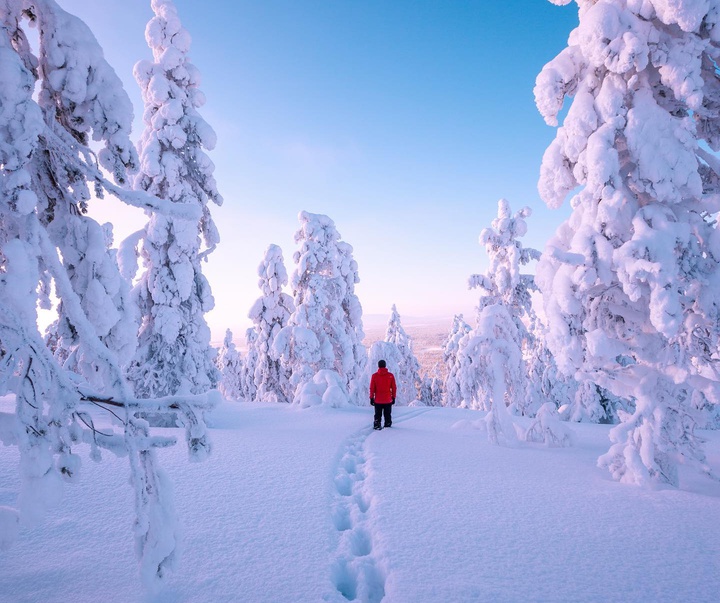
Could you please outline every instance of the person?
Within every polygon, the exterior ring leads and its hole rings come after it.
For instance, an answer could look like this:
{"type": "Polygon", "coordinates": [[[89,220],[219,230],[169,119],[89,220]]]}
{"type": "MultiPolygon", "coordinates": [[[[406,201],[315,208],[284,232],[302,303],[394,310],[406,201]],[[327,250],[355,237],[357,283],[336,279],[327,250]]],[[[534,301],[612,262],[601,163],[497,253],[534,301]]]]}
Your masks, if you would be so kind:
{"type": "Polygon", "coordinates": [[[391,412],[392,406],[395,402],[397,391],[394,375],[387,369],[385,360],[378,361],[378,371],[372,375],[370,383],[370,404],[375,407],[374,420],[374,429],[378,430],[382,429],[381,420],[384,414],[384,427],[391,427],[392,421],[391,412]]]}

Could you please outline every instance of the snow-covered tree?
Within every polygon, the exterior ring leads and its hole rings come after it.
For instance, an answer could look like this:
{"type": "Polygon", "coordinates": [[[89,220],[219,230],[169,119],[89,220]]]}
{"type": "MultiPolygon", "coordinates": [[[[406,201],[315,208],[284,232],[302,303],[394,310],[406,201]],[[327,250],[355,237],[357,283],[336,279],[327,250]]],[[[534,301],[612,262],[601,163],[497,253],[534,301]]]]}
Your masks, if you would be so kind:
{"type": "Polygon", "coordinates": [[[533,276],[520,273],[520,267],[539,257],[539,252],[522,246],[518,240],[527,230],[525,219],[531,213],[527,207],[512,216],[507,200],[501,199],[498,204],[498,217],[492,221],[492,226],[481,231],[480,243],[484,245],[489,258],[489,266],[486,275],[472,275],[469,280],[470,288],[482,288],[483,294],[479,300],[477,327],[459,341],[454,379],[459,383],[463,404],[472,408],[489,409],[501,400],[515,411],[524,414],[533,414],[532,401],[528,397],[528,380],[523,356],[533,345],[533,338],[522,318],[534,319],[530,295],[534,287],[533,276]],[[506,389],[503,397],[497,398],[499,380],[504,381],[506,389]],[[496,364],[501,356],[506,364],[496,364]]]}
{"type": "Polygon", "coordinates": [[[444,380],[441,374],[441,366],[438,361],[429,375],[426,376],[425,381],[429,383],[429,389],[430,393],[428,405],[433,406],[442,406],[444,397],[444,380]]]}
{"type": "Polygon", "coordinates": [[[215,133],[196,110],[204,104],[205,98],[199,88],[200,74],[188,57],[191,37],[182,26],[172,0],[152,0],[151,4],[155,15],[146,26],[146,39],[153,52],[154,61],[142,60],[136,64],[134,74],[141,88],[145,106],[144,117],[145,129],[139,144],[140,170],[134,181],[135,188],[169,200],[174,204],[194,207],[200,215],[199,219],[180,219],[163,214],[152,213],[142,235],[141,253],[144,264],[144,272],[134,290],[142,321],[137,354],[128,373],[139,398],[189,393],[202,393],[216,386],[218,377],[210,335],[204,316],[215,306],[209,284],[201,270],[201,262],[219,241],[219,236],[210,214],[208,202],[222,203],[213,174],[214,166],[203,149],[212,150],[216,142],[215,133]],[[206,249],[201,252],[201,234],[206,249]]]}
{"type": "Polygon", "coordinates": [[[220,379],[218,384],[218,388],[226,400],[239,400],[242,396],[241,376],[243,369],[243,365],[242,358],[233,341],[233,336],[231,330],[227,328],[223,344],[219,351],[216,361],[217,367],[220,373],[220,379]]]}
{"type": "Polygon", "coordinates": [[[457,363],[457,355],[459,348],[459,341],[473,329],[464,321],[463,315],[459,314],[454,316],[452,324],[447,338],[442,346],[443,362],[445,367],[446,375],[444,383],[444,406],[456,407],[461,405],[462,399],[457,373],[459,366],[457,363]]]}
{"type": "MultiPolygon", "coordinates": [[[[536,409],[546,402],[551,402],[556,409],[567,408],[574,403],[578,384],[573,377],[562,374],[559,370],[554,358],[545,341],[545,328],[540,321],[536,319],[532,333],[533,341],[530,347],[526,351],[525,359],[528,378],[528,398],[530,407],[536,409]]],[[[567,418],[564,414],[562,418],[567,418]]]]}
{"type": "Polygon", "coordinates": [[[439,364],[436,365],[431,372],[421,377],[420,394],[418,400],[415,401],[415,405],[434,406],[441,406],[443,402],[444,391],[443,386],[443,380],[440,375],[439,364]]]}
{"type": "Polygon", "coordinates": [[[577,384],[574,396],[561,411],[563,418],[573,422],[618,423],[620,414],[629,412],[630,405],[610,392],[590,381],[585,380],[577,384]]]}
{"type": "MultiPolygon", "coordinates": [[[[130,285],[121,275],[115,257],[115,251],[110,249],[112,242],[112,227],[109,223],[101,226],[91,219],[70,213],[67,219],[62,221],[55,219],[49,226],[49,230],[61,251],[73,288],[79,295],[84,312],[93,325],[97,334],[106,346],[116,354],[118,362],[123,369],[129,364],[136,350],[138,321],[136,308],[130,298],[130,285]]],[[[59,318],[57,322],[58,346],[61,350],[56,357],[69,356],[63,366],[81,374],[95,387],[101,388],[105,376],[98,372],[93,355],[82,342],[65,310],[65,303],[61,300],[58,306],[59,318]]]]}
{"type": "MultiPolygon", "coordinates": [[[[111,194],[132,205],[172,212],[172,205],[150,195],[121,188],[138,162],[128,135],[132,118],[131,104],[91,32],[83,22],[62,10],[53,0],[5,0],[0,3],[0,263],[0,394],[15,393],[16,428],[2,431],[3,443],[19,447],[21,486],[17,509],[0,507],[5,546],[17,537],[21,525],[36,523],[58,497],[61,481],[77,479],[81,463],[75,449],[82,444],[90,445],[92,459],[99,460],[103,448],[128,457],[136,509],[135,535],[143,576],[151,582],[172,567],[176,556],[175,520],[170,492],[157,462],[154,448],[174,444],[174,438],[152,436],[139,413],[177,409],[187,427],[186,436],[192,457],[201,458],[209,449],[201,413],[214,403],[208,396],[144,401],[135,400],[119,366],[131,340],[126,303],[113,254],[107,251],[108,233],[84,214],[92,195],[111,194]],[[60,301],[60,328],[72,336],[72,347],[81,375],[69,375],[46,347],[37,327],[37,305],[48,307],[51,286],[60,301]],[[92,409],[113,409],[124,430],[94,429],[92,409]],[[34,53],[25,33],[29,22],[36,27],[39,48],[34,53]],[[88,147],[90,137],[101,147],[97,154],[88,147]],[[101,169],[111,173],[116,185],[107,179],[101,169]]],[[[193,211],[176,211],[174,215],[192,217],[193,211]]]]}
{"type": "Polygon", "coordinates": [[[245,334],[247,354],[244,358],[240,378],[240,385],[242,396],[246,401],[255,401],[257,394],[257,387],[255,381],[255,374],[260,360],[257,343],[258,339],[258,334],[255,328],[248,328],[245,334]]]}
{"type": "Polygon", "coordinates": [[[419,373],[420,365],[414,353],[412,340],[402,326],[400,316],[395,305],[393,304],[386,331],[385,341],[395,345],[400,355],[398,365],[397,372],[392,371],[395,375],[398,390],[396,402],[399,405],[407,405],[416,399],[420,399],[427,403],[428,399],[423,399],[421,394],[422,380],[419,373]]]}
{"type": "Polygon", "coordinates": [[[720,149],[720,83],[716,66],[720,47],[720,23],[718,2],[687,0],[659,1],[579,0],[579,26],[570,34],[568,47],[542,69],[535,86],[536,103],[547,124],[557,126],[558,115],[567,97],[573,98],[562,126],[544,155],[539,184],[540,195],[549,206],[558,207],[573,190],[572,214],[549,242],[536,272],[550,326],[548,342],[561,370],[593,382],[621,397],[634,399],[636,410],[611,431],[612,449],[598,461],[622,482],[641,484],[651,481],[678,484],[676,464],[682,458],[709,472],[702,448],[695,434],[694,392],[700,392],[717,403],[718,339],[720,332],[720,236],[712,216],[720,209],[720,162],[711,151],[720,149]]]}
{"type": "MultiPolygon", "coordinates": [[[[482,290],[478,311],[489,305],[501,304],[507,307],[515,322],[521,324],[523,316],[534,320],[534,313],[532,309],[531,293],[536,289],[533,276],[520,273],[521,268],[541,256],[537,250],[523,247],[519,239],[527,233],[526,218],[531,215],[530,207],[524,207],[513,216],[508,201],[501,198],[498,203],[498,215],[492,222],[491,227],[483,229],[479,238],[480,245],[484,245],[490,263],[485,275],[472,275],[469,280],[469,288],[478,288],[482,290]]],[[[522,331],[526,330],[523,324],[522,331]]]]}
{"type": "Polygon", "coordinates": [[[572,433],[565,424],[561,423],[556,406],[551,402],[546,402],[540,408],[536,414],[535,418],[526,431],[525,436],[526,441],[542,443],[549,447],[566,447],[572,445],[572,433]]]}
{"type": "Polygon", "coordinates": [[[278,402],[292,402],[293,392],[290,383],[290,374],[286,367],[282,365],[279,358],[274,358],[271,353],[275,339],[282,328],[286,326],[294,308],[293,299],[281,290],[288,283],[288,279],[281,248],[276,245],[270,245],[267,249],[263,260],[258,267],[259,286],[262,293],[250,310],[249,315],[255,326],[256,338],[253,352],[257,358],[254,373],[254,384],[257,389],[256,397],[259,401],[278,402]]]}
{"type": "Polygon", "coordinates": [[[363,345],[362,308],[353,288],[359,280],[356,263],[352,256],[352,247],[341,240],[334,223],[328,216],[301,211],[299,215],[301,226],[294,237],[300,248],[294,253],[295,269],[290,280],[296,307],[286,326],[276,336],[273,346],[273,356],[279,358],[291,373],[291,383],[296,398],[303,384],[311,381],[319,370],[334,370],[341,378],[353,403],[360,404],[367,399],[363,377],[366,364],[366,351],[363,345]]]}
{"type": "Polygon", "coordinates": [[[508,408],[525,396],[524,365],[520,348],[516,343],[520,337],[515,323],[506,306],[499,304],[485,306],[479,313],[477,326],[461,340],[456,362],[458,367],[457,374],[463,405],[470,408],[489,411],[486,417],[489,440],[497,444],[506,444],[515,440],[516,436],[508,408]]]}

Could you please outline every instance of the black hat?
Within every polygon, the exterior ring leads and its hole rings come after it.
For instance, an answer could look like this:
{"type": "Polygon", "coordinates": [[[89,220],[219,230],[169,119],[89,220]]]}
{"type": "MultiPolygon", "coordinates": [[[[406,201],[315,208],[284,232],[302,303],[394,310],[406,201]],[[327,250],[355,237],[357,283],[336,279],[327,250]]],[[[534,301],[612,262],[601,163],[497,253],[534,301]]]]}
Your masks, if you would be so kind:
{"type": "Polygon", "coordinates": [[[378,368],[385,368],[386,366],[386,361],[384,360],[379,360],[378,363],[378,368]]]}

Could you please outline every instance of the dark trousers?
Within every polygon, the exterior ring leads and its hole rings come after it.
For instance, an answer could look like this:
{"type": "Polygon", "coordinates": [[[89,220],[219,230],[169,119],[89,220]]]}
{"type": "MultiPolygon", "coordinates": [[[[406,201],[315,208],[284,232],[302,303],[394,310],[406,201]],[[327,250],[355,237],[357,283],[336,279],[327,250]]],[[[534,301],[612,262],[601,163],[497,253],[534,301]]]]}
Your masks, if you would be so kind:
{"type": "Polygon", "coordinates": [[[392,423],[391,413],[392,409],[392,405],[390,403],[386,404],[380,404],[376,403],[374,407],[375,411],[374,416],[374,424],[378,427],[381,423],[381,418],[384,414],[384,427],[390,427],[392,423]]]}

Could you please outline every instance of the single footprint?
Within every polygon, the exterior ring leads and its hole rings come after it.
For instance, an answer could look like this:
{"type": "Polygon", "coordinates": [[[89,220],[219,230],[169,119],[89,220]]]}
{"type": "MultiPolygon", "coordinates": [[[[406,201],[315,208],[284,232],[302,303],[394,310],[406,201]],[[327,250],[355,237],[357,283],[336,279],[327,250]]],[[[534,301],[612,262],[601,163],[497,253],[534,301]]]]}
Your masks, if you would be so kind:
{"type": "Polygon", "coordinates": [[[348,474],[342,474],[335,477],[335,483],[338,493],[343,496],[350,496],[352,492],[353,481],[348,474]]]}
{"type": "Polygon", "coordinates": [[[357,557],[363,557],[369,555],[372,551],[372,547],[370,537],[366,531],[361,529],[356,529],[350,536],[351,552],[357,557]]]}
{"type": "Polygon", "coordinates": [[[332,572],[332,579],[338,591],[346,600],[351,601],[355,600],[357,596],[357,577],[354,571],[348,564],[346,560],[340,559],[334,566],[332,572]]]}
{"type": "Polygon", "coordinates": [[[349,509],[344,505],[336,508],[333,515],[333,519],[336,530],[340,531],[340,532],[344,531],[349,530],[352,526],[349,509]]]}

